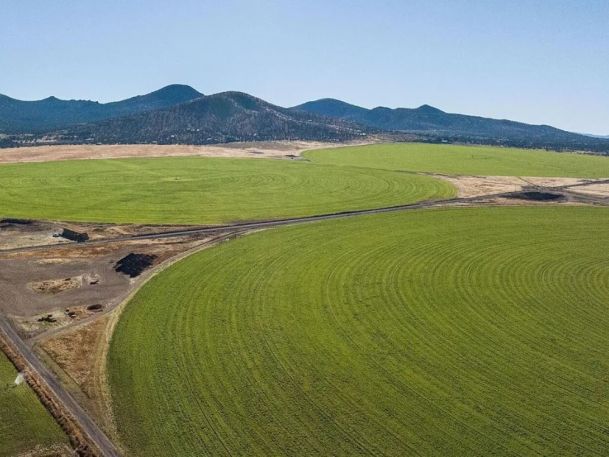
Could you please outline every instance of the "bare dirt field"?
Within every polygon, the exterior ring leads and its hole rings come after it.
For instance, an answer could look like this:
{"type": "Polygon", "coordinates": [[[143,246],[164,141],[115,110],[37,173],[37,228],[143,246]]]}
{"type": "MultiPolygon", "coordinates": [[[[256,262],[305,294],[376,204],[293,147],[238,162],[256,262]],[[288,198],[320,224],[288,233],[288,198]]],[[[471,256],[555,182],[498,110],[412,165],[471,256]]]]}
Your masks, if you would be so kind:
{"type": "Polygon", "coordinates": [[[112,429],[111,422],[108,417],[109,406],[105,400],[105,378],[102,371],[103,365],[102,360],[105,355],[105,348],[109,341],[111,336],[108,331],[111,315],[106,314],[90,322],[74,327],[45,340],[38,344],[39,352],[49,363],[53,369],[66,384],[74,386],[73,390],[81,402],[99,418],[106,429],[112,429]]]}
{"type": "MultiPolygon", "coordinates": [[[[48,243],[52,246],[36,250],[0,252],[0,296],[4,297],[0,304],[0,310],[17,321],[23,333],[30,336],[88,318],[101,309],[86,309],[99,304],[103,310],[110,310],[141,280],[116,271],[117,262],[132,253],[151,255],[154,259],[151,269],[168,259],[207,240],[211,235],[193,235],[176,239],[168,238],[153,240],[124,240],[101,244],[67,243],[51,235],[59,230],[54,224],[33,222],[29,224],[18,224],[0,227],[0,245],[3,249],[48,243]]],[[[104,226],[80,224],[74,227],[87,233],[94,233],[101,238],[111,238],[125,234],[148,233],[153,228],[145,226],[104,226]]]]}
{"type": "Polygon", "coordinates": [[[604,197],[609,197],[609,184],[604,183],[602,184],[591,184],[586,186],[578,187],[571,190],[574,192],[580,194],[595,196],[604,197]]]}
{"type": "MultiPolygon", "coordinates": [[[[434,174],[435,177],[449,181],[457,188],[459,197],[474,197],[509,192],[519,192],[532,187],[541,187],[548,188],[570,186],[586,183],[593,183],[598,180],[589,179],[571,178],[551,178],[529,177],[505,176],[451,176],[434,174]]],[[[594,185],[590,184],[583,187],[577,187],[577,192],[583,193],[587,192],[591,195],[605,196],[609,195],[609,185],[605,184],[594,185]],[[603,195],[602,191],[604,188],[608,195],[603,195]],[[596,187],[599,191],[595,192],[596,187]]]]}
{"type": "Polygon", "coordinates": [[[268,158],[293,159],[298,158],[304,150],[343,146],[350,146],[370,143],[332,143],[297,141],[278,141],[272,142],[230,143],[226,144],[194,146],[190,145],[62,145],[27,147],[0,149],[0,163],[40,162],[62,160],[87,159],[104,159],[121,158],[186,156],[268,158]]]}

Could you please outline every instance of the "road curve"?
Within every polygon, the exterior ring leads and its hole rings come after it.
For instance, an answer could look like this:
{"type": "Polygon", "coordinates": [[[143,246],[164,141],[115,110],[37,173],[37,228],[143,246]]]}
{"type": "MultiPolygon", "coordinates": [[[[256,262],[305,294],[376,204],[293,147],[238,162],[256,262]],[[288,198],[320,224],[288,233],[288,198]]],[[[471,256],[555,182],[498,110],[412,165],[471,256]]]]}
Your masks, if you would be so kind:
{"type": "Polygon", "coordinates": [[[34,353],[31,348],[17,333],[5,317],[0,314],[0,331],[12,347],[27,363],[34,374],[47,385],[50,390],[62,404],[66,411],[72,416],[83,432],[97,448],[101,457],[119,457],[120,453],[113,443],[68,392],[63,387],[56,378],[40,360],[34,353]]]}
{"type": "MultiPolygon", "coordinates": [[[[202,234],[219,233],[237,230],[251,230],[279,226],[304,223],[374,214],[421,209],[479,202],[490,199],[514,196],[519,191],[488,194],[470,197],[460,197],[438,200],[429,200],[416,203],[360,210],[352,210],[308,216],[247,222],[213,226],[195,227],[187,229],[165,231],[90,240],[79,243],[73,242],[26,246],[16,248],[0,249],[0,254],[18,252],[44,250],[69,246],[77,244],[83,246],[99,245],[117,242],[178,237],[202,234]]],[[[553,187],[539,186],[529,186],[537,190],[550,192],[559,191],[568,194],[573,198],[582,202],[606,206],[609,203],[607,199],[590,196],[569,192],[569,188],[592,184],[588,183],[553,187]]]]}
{"type": "Polygon", "coordinates": [[[507,196],[511,192],[504,192],[472,197],[462,197],[439,200],[429,200],[416,203],[369,209],[359,210],[351,210],[317,215],[278,219],[273,219],[212,226],[196,227],[185,229],[165,231],[98,239],[81,242],[64,242],[5,249],[0,249],[0,253],[7,253],[42,250],[76,245],[83,246],[89,246],[128,241],[179,237],[200,234],[220,233],[238,230],[251,230],[279,226],[358,216],[399,211],[412,210],[457,204],[470,203],[487,199],[507,196]]]}

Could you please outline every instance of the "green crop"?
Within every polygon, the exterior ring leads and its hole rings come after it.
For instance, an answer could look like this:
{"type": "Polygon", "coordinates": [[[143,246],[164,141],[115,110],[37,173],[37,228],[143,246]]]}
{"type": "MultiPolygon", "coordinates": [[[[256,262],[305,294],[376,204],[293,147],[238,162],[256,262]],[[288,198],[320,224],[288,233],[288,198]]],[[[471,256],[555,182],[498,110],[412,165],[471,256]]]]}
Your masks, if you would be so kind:
{"type": "Polygon", "coordinates": [[[61,220],[133,223],[211,224],[250,220],[299,216],[410,203],[421,200],[450,197],[455,194],[454,188],[448,183],[424,176],[386,171],[318,165],[307,163],[265,159],[184,158],[159,158],[153,159],[88,160],[8,165],[0,165],[0,216],[61,220]]]}
{"type": "Polygon", "coordinates": [[[544,177],[572,177],[605,178],[609,177],[609,157],[597,156],[587,154],[561,153],[537,150],[481,146],[469,146],[405,143],[338,148],[309,151],[305,153],[305,157],[318,164],[356,166],[374,169],[397,170],[463,175],[490,175],[544,177]]]}
{"type": "Polygon", "coordinates": [[[609,443],[609,211],[602,208],[552,207],[429,210],[369,216],[274,229],[249,235],[194,255],[170,267],[148,282],[128,305],[112,339],[109,357],[109,377],[117,427],[132,456],[247,456],[376,455],[469,456],[606,455],[609,443]]]}

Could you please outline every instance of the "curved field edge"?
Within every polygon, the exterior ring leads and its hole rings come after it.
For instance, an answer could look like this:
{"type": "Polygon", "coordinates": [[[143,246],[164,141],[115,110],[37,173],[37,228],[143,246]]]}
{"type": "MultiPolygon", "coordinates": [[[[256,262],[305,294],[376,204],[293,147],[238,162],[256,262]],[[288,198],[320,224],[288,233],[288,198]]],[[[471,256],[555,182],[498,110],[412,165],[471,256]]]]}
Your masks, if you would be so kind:
{"type": "Polygon", "coordinates": [[[395,455],[577,455],[603,455],[609,444],[608,420],[609,326],[606,303],[609,296],[609,210],[549,207],[434,210],[380,215],[268,230],[190,256],[152,279],[128,304],[112,338],[109,356],[109,379],[117,423],[124,443],[133,455],[395,455]]]}
{"type": "Polygon", "coordinates": [[[292,217],[405,204],[423,200],[446,198],[456,195],[456,189],[448,183],[426,176],[389,171],[310,164],[304,161],[262,159],[188,158],[90,160],[0,165],[1,216],[88,222],[171,224],[213,224],[292,217]]]}
{"type": "Polygon", "coordinates": [[[304,157],[317,164],[353,166],[375,169],[459,175],[551,177],[609,178],[609,157],[588,154],[552,152],[553,151],[483,146],[430,144],[412,143],[395,143],[312,150],[302,153],[304,157]]]}
{"type": "Polygon", "coordinates": [[[10,457],[18,455],[23,455],[36,449],[53,449],[58,452],[67,451],[68,439],[59,426],[45,409],[36,396],[27,384],[13,385],[18,372],[4,354],[0,350],[0,457],[10,457]]]}

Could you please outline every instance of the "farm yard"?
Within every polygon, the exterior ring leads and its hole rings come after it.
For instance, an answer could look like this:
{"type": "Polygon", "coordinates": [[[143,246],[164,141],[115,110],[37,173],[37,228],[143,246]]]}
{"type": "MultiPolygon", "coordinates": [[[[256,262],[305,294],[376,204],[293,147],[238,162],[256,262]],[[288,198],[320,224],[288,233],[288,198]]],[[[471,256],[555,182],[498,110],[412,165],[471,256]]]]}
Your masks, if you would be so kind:
{"type": "MultiPolygon", "coordinates": [[[[187,151],[176,147],[179,157],[152,158],[160,149],[137,146],[137,157],[0,164],[0,244],[0,264],[5,270],[0,287],[11,299],[0,308],[44,358],[127,456],[272,455],[603,455],[609,437],[606,381],[609,367],[605,302],[609,298],[608,199],[609,158],[599,156],[487,147],[419,144],[376,145],[311,150],[299,157],[243,158],[250,150],[222,148],[222,157],[182,157],[187,151]],[[274,228],[277,219],[418,203],[428,209],[404,208],[391,214],[337,214],[335,219],[274,228]],[[120,266],[129,258],[149,259],[142,276],[133,279],[120,266]],[[245,228],[229,224],[251,220],[269,224],[245,228]],[[63,233],[87,234],[79,243],[57,235],[63,233]],[[50,314],[54,321],[38,322],[50,314]]],[[[58,148],[58,159],[77,152],[58,148]]],[[[96,146],[87,147],[86,156],[95,157],[96,146]]],[[[119,145],[106,152],[121,157],[119,145]]]]}
{"type": "Polygon", "coordinates": [[[131,455],[324,455],[331,449],[333,455],[603,455],[609,445],[607,375],[609,371],[606,304],[609,293],[609,213],[606,209],[545,207],[439,210],[366,217],[269,230],[193,255],[148,282],[128,306],[117,328],[110,351],[109,372],[118,429],[131,455]]]}
{"type": "Polygon", "coordinates": [[[13,457],[19,455],[46,456],[66,456],[70,455],[67,447],[68,441],[59,427],[45,409],[25,382],[15,383],[18,373],[2,352],[0,352],[0,457],[13,457]]]}

